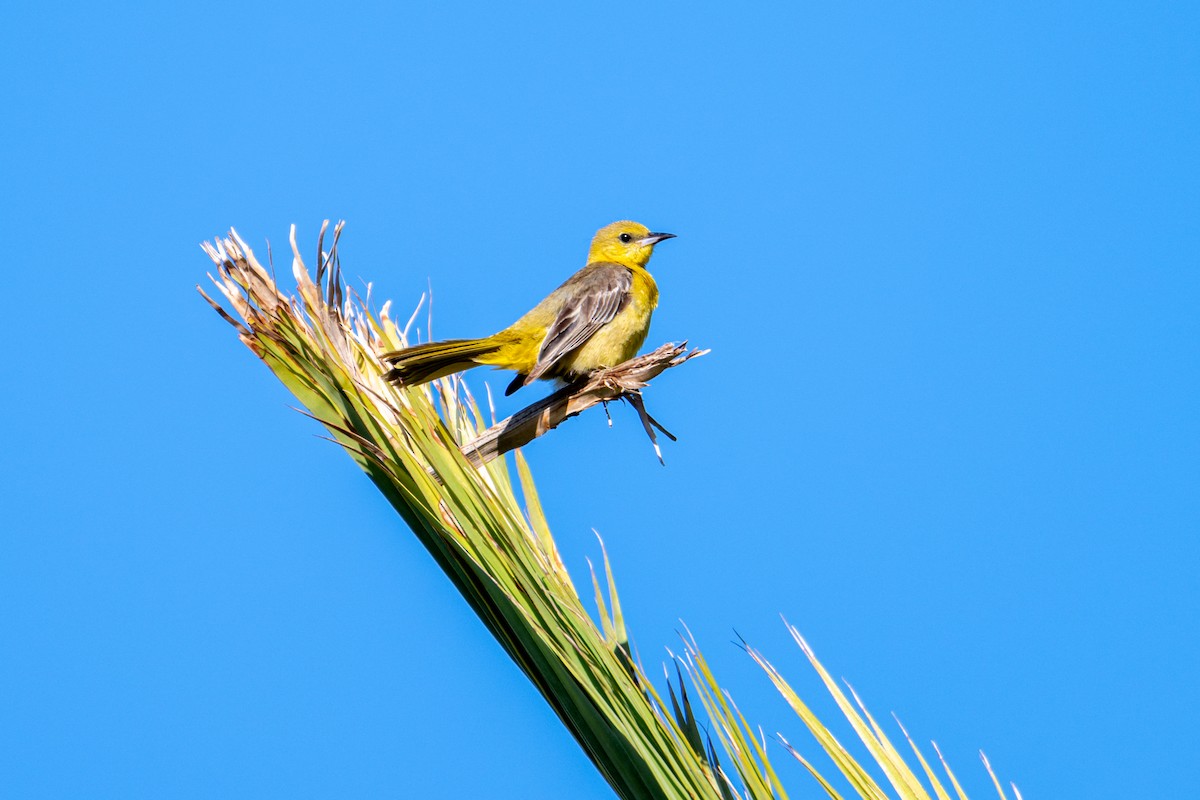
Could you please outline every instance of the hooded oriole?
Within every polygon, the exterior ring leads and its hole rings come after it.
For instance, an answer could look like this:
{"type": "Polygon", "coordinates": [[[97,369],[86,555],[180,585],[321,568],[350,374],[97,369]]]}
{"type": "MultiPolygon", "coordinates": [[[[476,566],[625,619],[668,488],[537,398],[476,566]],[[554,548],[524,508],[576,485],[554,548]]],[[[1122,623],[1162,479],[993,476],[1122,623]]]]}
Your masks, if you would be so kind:
{"type": "Polygon", "coordinates": [[[403,386],[416,385],[479,365],[514,370],[518,373],[505,392],[506,396],[537,379],[575,380],[597,369],[614,366],[634,357],[646,338],[652,314],[658,303],[658,289],[646,266],[656,244],[675,235],[654,232],[634,221],[617,221],[599,230],[591,243],[587,264],[515,323],[490,337],[478,339],[456,339],[422,344],[385,354],[382,358],[393,366],[384,377],[403,386]]]}

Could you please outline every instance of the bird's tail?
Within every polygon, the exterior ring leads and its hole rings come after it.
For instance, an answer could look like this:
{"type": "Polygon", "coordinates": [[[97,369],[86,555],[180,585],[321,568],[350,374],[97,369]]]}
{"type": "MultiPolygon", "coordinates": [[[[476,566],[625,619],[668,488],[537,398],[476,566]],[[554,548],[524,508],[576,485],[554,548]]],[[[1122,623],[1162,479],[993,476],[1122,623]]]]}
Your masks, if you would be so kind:
{"type": "Polygon", "coordinates": [[[498,345],[489,338],[481,339],[457,339],[426,343],[391,352],[381,357],[393,366],[384,376],[386,380],[405,386],[417,385],[467,369],[480,363],[476,358],[495,351],[498,345]]]}

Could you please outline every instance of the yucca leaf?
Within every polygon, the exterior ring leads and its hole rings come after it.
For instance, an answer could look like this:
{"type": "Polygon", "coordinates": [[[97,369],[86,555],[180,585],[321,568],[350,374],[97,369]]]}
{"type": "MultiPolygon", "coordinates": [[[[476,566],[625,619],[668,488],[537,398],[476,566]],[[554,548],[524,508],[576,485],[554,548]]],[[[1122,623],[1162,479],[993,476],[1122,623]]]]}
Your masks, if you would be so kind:
{"type": "MultiPolygon", "coordinates": [[[[762,738],[719,683],[690,634],[682,657],[674,657],[678,690],[667,680],[669,702],[665,702],[633,655],[610,559],[601,541],[604,582],[591,570],[599,626],[588,613],[558,552],[528,464],[518,450],[514,455],[523,503],[518,499],[505,455],[478,467],[462,454],[461,443],[476,440],[485,427],[483,412],[457,376],[402,390],[384,381],[379,354],[404,347],[425,297],[402,330],[390,319],[388,302],[376,313],[342,282],[337,252],[342,226],[335,226],[328,254],[324,252],[325,226],[319,238],[315,282],[300,255],[293,227],[290,237],[297,296],[287,296],[236,233],[204,248],[218,268],[213,282],[228,308],[203,295],[239,335],[381,491],[517,666],[524,672],[618,795],[627,800],[763,800],[787,797],[762,738]],[[729,770],[717,758],[718,741],[729,770]]],[[[793,628],[788,628],[901,798],[926,798],[919,781],[857,697],[852,705],[793,628]]],[[[813,714],[782,677],[756,650],[746,647],[860,797],[883,799],[886,793],[813,714]]],[[[781,737],[784,748],[801,762],[829,797],[841,797],[812,764],[781,737]]],[[[919,762],[940,800],[949,797],[909,738],[919,762]]],[[[657,426],[637,397],[634,403],[652,440],[657,426]]],[[[966,796],[938,752],[959,799],[966,796]]],[[[1004,794],[988,763],[987,767],[1002,799],[1004,794]]]]}

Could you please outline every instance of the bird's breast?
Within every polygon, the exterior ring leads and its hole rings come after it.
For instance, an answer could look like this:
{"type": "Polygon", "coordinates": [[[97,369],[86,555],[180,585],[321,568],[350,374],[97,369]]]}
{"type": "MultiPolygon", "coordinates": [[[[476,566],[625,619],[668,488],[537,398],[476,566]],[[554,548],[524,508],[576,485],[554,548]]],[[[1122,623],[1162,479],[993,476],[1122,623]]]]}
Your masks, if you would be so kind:
{"type": "Polygon", "coordinates": [[[650,273],[644,269],[633,269],[632,274],[632,283],[631,290],[632,300],[646,307],[651,314],[657,306],[659,297],[657,285],[650,273]]]}

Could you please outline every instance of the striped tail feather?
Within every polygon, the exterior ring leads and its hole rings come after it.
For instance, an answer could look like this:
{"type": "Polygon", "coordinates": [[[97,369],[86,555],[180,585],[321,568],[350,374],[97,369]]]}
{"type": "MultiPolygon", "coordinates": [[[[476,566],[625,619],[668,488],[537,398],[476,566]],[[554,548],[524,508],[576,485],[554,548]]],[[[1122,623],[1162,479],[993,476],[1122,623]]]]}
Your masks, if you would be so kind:
{"type": "Polygon", "coordinates": [[[381,357],[393,366],[383,377],[402,386],[417,385],[470,368],[478,364],[477,357],[493,352],[497,349],[497,345],[489,339],[454,339],[417,345],[385,354],[381,357]]]}

